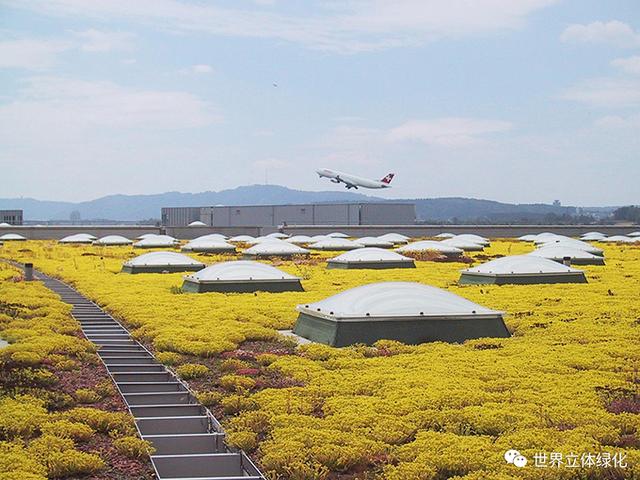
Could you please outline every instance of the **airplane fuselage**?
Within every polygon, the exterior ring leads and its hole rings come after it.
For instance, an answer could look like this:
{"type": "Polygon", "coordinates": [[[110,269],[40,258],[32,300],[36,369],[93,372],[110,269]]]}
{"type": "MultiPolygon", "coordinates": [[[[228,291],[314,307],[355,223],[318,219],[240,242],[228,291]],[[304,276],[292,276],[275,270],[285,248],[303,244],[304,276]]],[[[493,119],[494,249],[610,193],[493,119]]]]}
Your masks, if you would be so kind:
{"type": "Polygon", "coordinates": [[[323,168],[315,171],[320,177],[329,178],[334,183],[344,183],[347,189],[353,188],[357,189],[359,187],[374,189],[390,188],[389,184],[383,181],[375,180],[357,176],[343,172],[323,168]]]}

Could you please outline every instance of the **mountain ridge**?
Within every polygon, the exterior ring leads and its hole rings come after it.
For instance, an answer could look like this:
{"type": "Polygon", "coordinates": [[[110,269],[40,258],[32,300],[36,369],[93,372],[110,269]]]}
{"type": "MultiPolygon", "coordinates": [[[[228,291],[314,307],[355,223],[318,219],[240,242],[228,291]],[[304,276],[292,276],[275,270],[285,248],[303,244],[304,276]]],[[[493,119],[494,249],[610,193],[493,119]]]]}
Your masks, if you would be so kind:
{"type": "Polygon", "coordinates": [[[81,218],[86,220],[99,219],[107,219],[117,221],[135,221],[152,218],[159,218],[161,207],[211,206],[220,204],[229,205],[254,205],[277,204],[355,202],[410,202],[416,204],[416,213],[419,221],[449,221],[453,219],[461,221],[479,218],[484,219],[508,220],[524,216],[528,218],[541,218],[547,214],[564,215],[575,215],[577,211],[576,207],[547,204],[515,204],[482,199],[459,197],[388,199],[349,191],[311,191],[297,190],[277,185],[248,185],[225,190],[190,193],[172,191],[156,194],[134,195],[114,194],[83,202],[68,202],[39,200],[31,198],[0,198],[0,209],[23,209],[25,220],[38,221],[68,220],[73,212],[79,212],[81,218]]]}

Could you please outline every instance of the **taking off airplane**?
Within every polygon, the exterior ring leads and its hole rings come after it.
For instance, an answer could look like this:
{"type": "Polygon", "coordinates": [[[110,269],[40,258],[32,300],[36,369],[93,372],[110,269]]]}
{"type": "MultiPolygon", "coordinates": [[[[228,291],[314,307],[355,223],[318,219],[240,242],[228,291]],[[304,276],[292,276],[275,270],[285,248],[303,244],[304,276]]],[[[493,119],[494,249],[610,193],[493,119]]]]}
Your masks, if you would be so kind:
{"type": "Polygon", "coordinates": [[[353,188],[358,189],[358,187],[368,188],[372,189],[391,188],[390,184],[395,174],[394,173],[390,173],[380,180],[375,180],[361,177],[342,172],[332,170],[323,168],[315,171],[321,177],[329,178],[332,183],[344,183],[346,188],[349,189],[353,188]]]}

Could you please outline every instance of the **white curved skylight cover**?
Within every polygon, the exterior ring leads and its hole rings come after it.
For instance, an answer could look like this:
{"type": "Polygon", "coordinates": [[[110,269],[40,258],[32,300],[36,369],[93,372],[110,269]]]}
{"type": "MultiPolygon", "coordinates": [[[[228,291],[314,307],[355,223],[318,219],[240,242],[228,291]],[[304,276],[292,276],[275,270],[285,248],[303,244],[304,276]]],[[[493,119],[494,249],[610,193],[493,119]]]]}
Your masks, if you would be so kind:
{"type": "Polygon", "coordinates": [[[625,235],[628,237],[640,237],[640,231],[635,231],[625,235]]]}
{"type": "Polygon", "coordinates": [[[299,280],[299,278],[289,274],[270,265],[253,261],[244,261],[235,261],[223,262],[212,265],[194,274],[185,276],[185,279],[200,282],[233,281],[247,281],[251,280],[258,281],[281,280],[299,280]]]}
{"type": "Polygon", "coordinates": [[[342,254],[329,260],[331,262],[345,263],[370,262],[410,262],[414,260],[387,249],[372,247],[367,247],[349,251],[342,254]]]}
{"type": "Polygon", "coordinates": [[[531,242],[535,241],[537,237],[537,236],[532,234],[529,234],[525,235],[518,237],[518,240],[522,241],[531,242]]]}
{"type": "Polygon", "coordinates": [[[295,235],[284,240],[289,243],[297,244],[301,244],[308,243],[312,241],[310,236],[305,235],[295,235]]]}
{"type": "Polygon", "coordinates": [[[248,240],[244,243],[247,243],[251,245],[256,245],[263,242],[268,241],[284,241],[282,240],[271,237],[263,236],[259,236],[257,237],[256,237],[251,240],[248,240]]]}
{"type": "Polygon", "coordinates": [[[59,240],[59,243],[89,243],[96,239],[94,236],[86,233],[80,233],[76,234],[70,235],[59,240]]]}
{"type": "Polygon", "coordinates": [[[629,243],[633,243],[637,241],[637,239],[631,237],[620,235],[616,235],[614,236],[608,237],[601,240],[601,241],[606,242],[612,242],[629,243]]]}
{"type": "Polygon", "coordinates": [[[555,246],[568,246],[586,251],[593,254],[599,254],[603,253],[603,250],[588,243],[577,239],[568,238],[562,240],[558,242],[552,241],[546,243],[538,244],[538,247],[555,246]]]}
{"type": "Polygon", "coordinates": [[[279,232],[274,232],[267,235],[266,236],[266,237],[280,239],[285,239],[289,237],[289,235],[279,232]]]}
{"type": "Polygon", "coordinates": [[[528,254],[528,255],[557,260],[561,260],[567,257],[574,259],[603,259],[584,250],[579,249],[566,245],[553,245],[542,247],[528,254]]]}
{"type": "Polygon", "coordinates": [[[441,241],[440,243],[458,248],[465,249],[465,248],[484,247],[485,245],[467,240],[460,239],[456,237],[457,238],[452,238],[441,241]]]}
{"type": "Polygon", "coordinates": [[[15,233],[8,233],[1,236],[0,235],[0,240],[26,240],[26,237],[23,236],[15,233]]]}
{"type": "Polygon", "coordinates": [[[362,237],[355,240],[356,242],[361,244],[367,247],[393,247],[393,242],[383,240],[379,238],[375,237],[362,237]]]}
{"type": "Polygon", "coordinates": [[[316,242],[330,238],[332,238],[325,235],[315,235],[310,237],[313,242],[316,242]]]}
{"type": "Polygon", "coordinates": [[[607,237],[603,234],[593,232],[595,233],[590,233],[582,235],[579,240],[588,241],[600,241],[607,237]]]}
{"type": "Polygon", "coordinates": [[[452,238],[456,237],[456,235],[452,233],[448,232],[443,232],[441,233],[436,235],[435,237],[438,238],[452,238]]]}
{"type": "Polygon", "coordinates": [[[226,241],[227,237],[221,234],[215,233],[211,233],[213,234],[208,234],[197,237],[191,241],[211,240],[214,241],[226,241]]]}
{"type": "Polygon", "coordinates": [[[147,234],[143,234],[135,238],[138,240],[140,240],[158,235],[159,234],[149,233],[145,233],[147,234]]]}
{"type": "Polygon", "coordinates": [[[202,266],[202,263],[186,255],[175,252],[167,252],[161,251],[147,253],[134,258],[124,263],[125,266],[202,266]]]}
{"type": "Polygon", "coordinates": [[[196,220],[188,224],[188,226],[206,226],[206,224],[204,222],[196,220]]]}
{"type": "Polygon", "coordinates": [[[482,245],[489,245],[489,240],[485,238],[478,235],[472,234],[461,234],[454,237],[453,236],[454,239],[476,243],[482,245]]]}
{"type": "Polygon", "coordinates": [[[579,241],[573,238],[563,235],[548,235],[550,236],[538,237],[534,240],[535,245],[539,245],[549,243],[558,243],[564,241],[573,241],[571,240],[579,241]]]}
{"type": "Polygon", "coordinates": [[[349,235],[345,234],[341,232],[333,232],[326,234],[326,237],[333,238],[349,238],[349,235]]]}
{"type": "Polygon", "coordinates": [[[244,243],[248,243],[255,240],[255,237],[248,235],[240,235],[229,238],[229,241],[234,242],[244,243]]]}
{"type": "Polygon", "coordinates": [[[355,241],[339,238],[326,238],[310,245],[309,248],[316,249],[348,248],[349,249],[361,248],[365,246],[355,241]]]}
{"type": "Polygon", "coordinates": [[[387,241],[393,243],[405,243],[409,241],[410,239],[411,238],[398,233],[392,232],[378,236],[377,238],[381,240],[387,241]]]}
{"type": "Polygon", "coordinates": [[[308,250],[293,244],[277,240],[272,241],[265,241],[257,244],[245,250],[242,253],[252,255],[269,255],[267,254],[278,255],[303,254],[309,253],[309,250],[308,250]]]}
{"type": "Polygon", "coordinates": [[[117,235],[107,235],[107,236],[100,238],[94,242],[95,244],[124,245],[131,244],[132,242],[131,240],[123,236],[117,235]]]}
{"type": "Polygon", "coordinates": [[[465,272],[486,274],[505,275],[549,274],[570,273],[579,273],[580,271],[548,259],[530,255],[514,255],[495,259],[480,265],[462,271],[465,272]]]}
{"type": "Polygon", "coordinates": [[[486,308],[457,295],[442,289],[413,282],[382,282],[362,286],[350,289],[315,303],[297,306],[298,311],[307,312],[313,315],[323,315],[335,318],[354,318],[399,317],[439,316],[458,316],[462,315],[477,316],[487,315],[494,316],[503,313],[486,308]]]}
{"type": "Polygon", "coordinates": [[[436,241],[423,240],[425,241],[420,241],[414,242],[396,249],[396,251],[401,252],[412,252],[435,251],[443,253],[456,254],[462,254],[463,250],[459,248],[436,241]]]}
{"type": "Polygon", "coordinates": [[[222,240],[212,239],[197,239],[189,242],[181,248],[186,251],[196,249],[221,250],[235,249],[235,246],[222,240]]]}
{"type": "Polygon", "coordinates": [[[4,222],[2,222],[1,224],[0,222],[0,227],[11,227],[12,225],[8,223],[4,222]]]}
{"type": "Polygon", "coordinates": [[[173,237],[166,235],[155,235],[141,240],[135,243],[134,246],[139,247],[162,247],[173,246],[179,241],[173,237]]]}

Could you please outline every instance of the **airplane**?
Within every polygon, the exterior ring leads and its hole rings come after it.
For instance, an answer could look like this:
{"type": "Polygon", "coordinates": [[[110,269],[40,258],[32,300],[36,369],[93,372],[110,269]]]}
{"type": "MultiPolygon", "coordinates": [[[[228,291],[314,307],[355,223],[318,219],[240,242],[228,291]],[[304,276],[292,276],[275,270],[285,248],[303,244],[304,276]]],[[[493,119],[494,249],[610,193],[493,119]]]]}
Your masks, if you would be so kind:
{"type": "Polygon", "coordinates": [[[394,173],[390,173],[380,180],[369,179],[345,173],[324,168],[315,171],[321,177],[329,178],[332,183],[344,183],[346,188],[349,189],[353,188],[356,189],[359,187],[374,189],[391,188],[390,184],[395,174],[394,173]]]}

